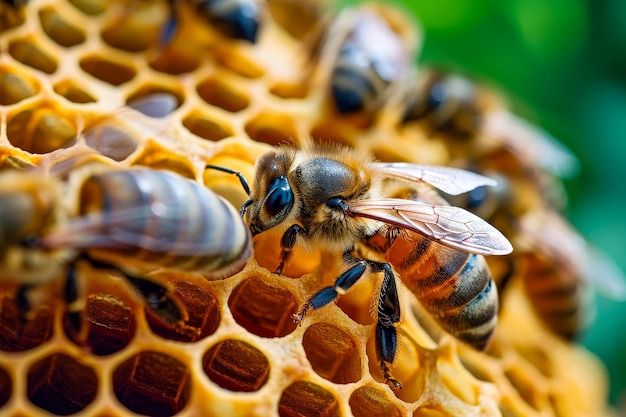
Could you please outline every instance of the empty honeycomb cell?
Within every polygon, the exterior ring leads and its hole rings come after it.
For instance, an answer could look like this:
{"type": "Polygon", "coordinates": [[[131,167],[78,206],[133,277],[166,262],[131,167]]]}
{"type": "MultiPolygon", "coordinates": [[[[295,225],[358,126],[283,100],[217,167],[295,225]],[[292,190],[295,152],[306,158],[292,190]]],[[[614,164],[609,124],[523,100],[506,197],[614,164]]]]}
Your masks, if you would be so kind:
{"type": "Polygon", "coordinates": [[[134,78],[137,74],[135,68],[121,63],[112,61],[97,55],[91,55],[80,59],[80,67],[87,73],[100,80],[115,86],[118,86],[127,82],[134,78]]]}
{"type": "Polygon", "coordinates": [[[511,383],[515,389],[527,404],[537,410],[541,410],[542,408],[540,402],[541,401],[539,397],[540,393],[536,385],[538,381],[533,381],[531,377],[524,373],[522,369],[518,368],[512,368],[506,370],[504,374],[511,383]]]}
{"type": "Polygon", "coordinates": [[[455,417],[454,415],[445,411],[440,408],[428,406],[420,407],[413,412],[413,417],[455,417]]]}
{"type": "Polygon", "coordinates": [[[265,111],[260,113],[253,118],[245,125],[245,129],[250,138],[254,140],[272,145],[278,145],[278,144],[295,140],[298,136],[294,120],[290,116],[280,113],[265,111]]]}
{"type": "Polygon", "coordinates": [[[395,404],[376,388],[369,386],[363,386],[354,391],[350,396],[349,403],[352,413],[354,417],[377,417],[381,416],[390,417],[401,417],[402,413],[395,404]]]}
{"type": "Polygon", "coordinates": [[[7,136],[10,143],[14,146],[30,153],[44,154],[73,145],[76,139],[76,132],[75,127],[53,108],[47,108],[44,107],[36,110],[25,110],[13,116],[7,123],[7,136]]]}
{"type": "Polygon", "coordinates": [[[25,321],[20,312],[14,299],[4,294],[0,300],[0,350],[10,352],[22,351],[31,349],[39,346],[46,342],[51,337],[53,329],[53,315],[50,309],[46,306],[37,308],[31,312],[32,317],[25,321]]]}
{"type": "Polygon", "coordinates": [[[316,323],[309,326],[306,330],[304,334],[302,343],[308,359],[314,371],[323,377],[337,384],[343,384],[357,382],[361,377],[362,372],[361,359],[358,348],[352,337],[342,330],[332,325],[323,323],[316,323]]]}
{"type": "Polygon", "coordinates": [[[116,161],[121,161],[125,159],[137,149],[138,145],[136,135],[120,126],[102,124],[94,126],[86,130],[83,134],[83,138],[87,146],[97,151],[101,154],[116,161]]]}
{"type": "Polygon", "coordinates": [[[224,67],[245,78],[254,79],[262,77],[265,73],[264,69],[258,65],[252,60],[236,48],[230,48],[224,47],[214,51],[214,57],[217,63],[224,67]]]}
{"type": "Polygon", "coordinates": [[[270,367],[268,359],[265,356],[259,349],[245,342],[239,340],[227,339],[211,347],[204,356],[203,361],[203,368],[205,373],[213,382],[221,387],[231,391],[244,392],[249,392],[258,391],[266,382],[269,376],[270,367]]]}
{"type": "Polygon", "coordinates": [[[11,42],[8,49],[11,56],[18,61],[26,65],[48,74],[56,72],[58,65],[56,60],[49,54],[45,52],[37,45],[33,39],[29,38],[27,39],[18,39],[11,42]]]}
{"type": "Polygon", "coordinates": [[[147,4],[142,7],[135,7],[132,13],[123,13],[120,18],[112,23],[101,31],[101,36],[104,41],[111,46],[118,49],[130,52],[138,52],[146,50],[155,44],[159,37],[160,31],[159,26],[154,22],[159,22],[159,15],[156,1],[151,4],[147,4]]]}
{"type": "Polygon", "coordinates": [[[349,147],[354,147],[354,142],[350,138],[355,135],[347,127],[333,124],[320,123],[312,129],[310,133],[311,137],[315,142],[324,143],[331,142],[340,144],[349,147]]]}
{"type": "Polygon", "coordinates": [[[109,355],[124,349],[129,343],[135,332],[135,320],[131,308],[127,305],[119,298],[109,294],[92,294],[87,299],[86,306],[83,313],[87,324],[87,344],[95,355],[109,355]]]}
{"type": "Polygon", "coordinates": [[[191,386],[191,373],[187,367],[171,356],[163,353],[151,351],[143,351],[127,359],[113,371],[113,389],[119,401],[126,407],[135,413],[152,416],[170,416],[174,415],[184,408],[189,399],[191,386]]]}
{"type": "Polygon", "coordinates": [[[189,54],[182,51],[169,49],[157,55],[149,64],[154,70],[173,75],[178,75],[192,72],[198,68],[201,62],[201,56],[189,54]]]}
{"type": "Polygon", "coordinates": [[[12,380],[10,375],[4,367],[0,367],[0,407],[4,406],[10,399],[12,395],[13,388],[12,387],[12,380]]]}
{"type": "Polygon", "coordinates": [[[54,41],[58,44],[64,47],[71,47],[85,42],[86,36],[83,30],[69,23],[67,19],[58,14],[56,10],[52,8],[45,8],[39,11],[39,17],[41,22],[41,26],[45,33],[54,41]]]}
{"type": "Polygon", "coordinates": [[[309,85],[305,83],[299,82],[300,83],[292,82],[278,82],[269,89],[270,93],[278,97],[285,99],[302,99],[306,98],[309,92],[309,85]]]}
{"type": "Polygon", "coordinates": [[[279,415],[282,417],[338,417],[341,415],[339,402],[333,394],[320,386],[308,381],[296,381],[283,391],[282,395],[279,402],[279,415]]]}
{"type": "Polygon", "coordinates": [[[268,283],[258,278],[250,278],[243,281],[234,289],[229,298],[228,304],[235,321],[251,333],[264,337],[282,337],[292,332],[297,326],[293,321],[292,316],[297,310],[297,301],[290,291],[268,283]]]}
{"type": "Polygon", "coordinates": [[[106,11],[109,4],[107,0],[68,0],[70,4],[74,5],[77,9],[86,14],[91,16],[95,16],[101,14],[106,11]]]}
{"type": "Polygon", "coordinates": [[[53,87],[55,92],[65,98],[69,101],[76,103],[82,104],[96,102],[97,100],[92,94],[85,90],[82,86],[78,86],[77,84],[70,80],[64,80],[57,83],[53,87]]]}
{"type": "Polygon", "coordinates": [[[166,153],[152,152],[147,152],[134,162],[137,165],[142,165],[150,168],[175,172],[183,177],[191,179],[195,179],[195,173],[188,160],[177,156],[166,153]]]}
{"type": "Polygon", "coordinates": [[[173,297],[181,302],[188,316],[185,325],[197,330],[197,336],[192,337],[191,333],[187,332],[183,334],[170,327],[165,326],[163,323],[151,314],[146,315],[150,327],[154,333],[167,339],[188,342],[199,340],[212,334],[216,331],[219,325],[221,316],[218,301],[212,294],[201,288],[185,281],[178,281],[172,284],[174,289],[172,292],[173,297]]]}
{"type": "Polygon", "coordinates": [[[192,133],[207,140],[217,141],[233,135],[234,133],[231,127],[226,123],[217,120],[199,111],[195,110],[185,116],[182,122],[185,127],[192,133]]]}
{"type": "Polygon", "coordinates": [[[92,368],[81,363],[76,359],[63,353],[54,353],[35,362],[28,371],[27,382],[28,398],[35,405],[49,412],[59,415],[68,415],[80,412],[94,400],[98,391],[98,380],[96,374],[92,368]]]}
{"type": "Polygon", "coordinates": [[[221,108],[230,112],[238,112],[248,107],[250,103],[250,99],[246,93],[240,91],[235,87],[218,78],[208,78],[201,82],[197,86],[197,91],[200,97],[206,102],[214,106],[221,108]]]}
{"type": "Polygon", "coordinates": [[[27,79],[22,75],[0,69],[0,105],[9,105],[17,103],[20,101],[33,96],[39,91],[39,86],[33,81],[27,79]]]}

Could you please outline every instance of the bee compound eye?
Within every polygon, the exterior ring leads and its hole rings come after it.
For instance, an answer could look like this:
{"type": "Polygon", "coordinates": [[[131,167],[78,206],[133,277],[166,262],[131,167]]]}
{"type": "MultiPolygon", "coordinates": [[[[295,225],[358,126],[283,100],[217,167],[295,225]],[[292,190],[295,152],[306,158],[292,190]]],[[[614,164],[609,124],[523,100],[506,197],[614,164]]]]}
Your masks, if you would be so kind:
{"type": "Polygon", "coordinates": [[[282,175],[275,179],[270,187],[264,203],[264,208],[269,216],[273,218],[289,211],[293,205],[294,197],[290,186],[287,180],[286,176],[282,175]]]}

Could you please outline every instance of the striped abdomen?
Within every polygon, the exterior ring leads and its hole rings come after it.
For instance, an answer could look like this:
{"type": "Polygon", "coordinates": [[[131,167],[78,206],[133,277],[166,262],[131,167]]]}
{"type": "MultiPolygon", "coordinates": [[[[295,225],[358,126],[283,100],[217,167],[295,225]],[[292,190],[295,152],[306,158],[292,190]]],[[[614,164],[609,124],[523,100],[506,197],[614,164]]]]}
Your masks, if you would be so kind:
{"type": "Polygon", "coordinates": [[[440,325],[443,329],[460,340],[480,350],[485,348],[495,328],[499,304],[497,290],[483,256],[460,251],[441,245],[414,233],[403,231],[395,237],[387,233],[380,233],[369,241],[381,252],[385,259],[393,265],[406,287],[412,291],[425,309],[440,325]]]}
{"type": "Polygon", "coordinates": [[[131,169],[93,174],[85,179],[80,189],[79,216],[71,221],[56,236],[58,247],[63,240],[65,245],[77,249],[86,249],[93,258],[123,266],[129,265],[144,268],[164,267],[208,273],[210,277],[220,278],[233,274],[243,267],[251,251],[251,244],[248,230],[236,211],[231,205],[203,186],[173,173],[143,169],[131,169]]]}

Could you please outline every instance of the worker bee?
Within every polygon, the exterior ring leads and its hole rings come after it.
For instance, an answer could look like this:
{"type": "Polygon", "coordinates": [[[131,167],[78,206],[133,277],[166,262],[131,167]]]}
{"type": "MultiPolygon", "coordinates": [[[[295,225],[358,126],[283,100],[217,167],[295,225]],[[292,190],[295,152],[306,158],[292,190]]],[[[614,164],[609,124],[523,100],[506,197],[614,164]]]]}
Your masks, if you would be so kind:
{"type": "MultiPolygon", "coordinates": [[[[197,14],[209,24],[225,35],[233,38],[245,40],[251,43],[256,43],[261,22],[262,10],[260,0],[192,0],[191,2],[197,14]]],[[[165,27],[162,32],[161,38],[162,44],[167,44],[172,38],[179,24],[179,8],[182,7],[182,0],[168,0],[168,4],[170,9],[170,17],[165,27]]]]}
{"type": "Polygon", "coordinates": [[[512,114],[504,100],[496,92],[461,75],[433,69],[420,69],[421,75],[415,87],[407,93],[405,110],[402,119],[402,124],[419,123],[428,135],[439,135],[446,139],[453,156],[461,158],[471,158],[504,148],[515,155],[518,163],[539,168],[562,177],[572,176],[577,172],[579,165],[578,161],[571,151],[547,132],[512,114]]]}
{"type": "Polygon", "coordinates": [[[71,175],[67,184],[53,177],[44,177],[26,172],[8,172],[0,175],[0,211],[3,215],[0,222],[0,242],[2,269],[0,276],[3,283],[11,282],[18,285],[16,301],[25,319],[31,309],[26,295],[31,287],[44,284],[65,272],[65,295],[71,333],[79,337],[83,335],[77,264],[84,261],[95,269],[122,276],[141,294],[149,308],[160,320],[182,332],[188,331],[184,324],[186,313],[164,284],[159,282],[158,275],[145,275],[158,269],[197,272],[209,279],[223,279],[241,270],[251,253],[250,233],[232,206],[202,185],[170,172],[135,168],[94,167],[88,166],[71,175]]]}
{"type": "Polygon", "coordinates": [[[365,7],[348,9],[341,13],[328,31],[322,50],[322,57],[328,57],[333,62],[328,65],[320,64],[321,68],[331,67],[330,82],[330,90],[337,109],[342,114],[361,112],[370,112],[379,106],[393,94],[393,87],[402,84],[402,80],[408,75],[413,57],[412,48],[413,34],[395,32],[388,21],[380,14],[365,7]]]}
{"type": "MultiPolygon", "coordinates": [[[[295,322],[301,322],[310,309],[316,310],[328,304],[350,289],[366,272],[383,274],[377,305],[376,350],[385,381],[394,389],[402,385],[392,377],[389,366],[394,361],[397,347],[396,326],[401,318],[395,265],[384,258],[370,259],[355,252],[356,245],[367,241],[380,234],[391,245],[402,240],[404,253],[399,257],[411,261],[405,272],[417,270],[424,273],[448,268],[455,271],[444,274],[432,273],[432,278],[419,281],[417,276],[399,276],[447,331],[478,348],[484,347],[494,324],[497,299],[494,287],[483,283],[490,280],[481,273],[485,268],[481,258],[465,254],[500,255],[512,252],[511,244],[500,232],[478,217],[462,209],[447,205],[435,205],[419,200],[384,197],[383,183],[386,178],[429,184],[449,194],[460,194],[481,185],[493,185],[493,180],[473,173],[452,168],[401,163],[377,163],[354,150],[327,145],[317,145],[300,150],[287,146],[266,153],[257,160],[254,188],[248,191],[249,198],[242,206],[241,213],[254,236],[272,229],[282,233],[280,263],[275,272],[280,275],[297,242],[312,251],[321,250],[340,257],[347,269],[339,275],[333,285],[321,289],[306,301],[294,316],[295,322]],[[464,294],[463,302],[443,296],[434,301],[423,289],[443,286],[454,281],[457,285],[456,291],[450,286],[449,291],[464,294]],[[469,328],[483,325],[487,330],[469,328]],[[466,282],[475,279],[481,283],[466,282]]],[[[381,255],[389,255],[386,250],[380,249],[381,255]]],[[[209,166],[233,173],[227,169],[209,166]]]]}

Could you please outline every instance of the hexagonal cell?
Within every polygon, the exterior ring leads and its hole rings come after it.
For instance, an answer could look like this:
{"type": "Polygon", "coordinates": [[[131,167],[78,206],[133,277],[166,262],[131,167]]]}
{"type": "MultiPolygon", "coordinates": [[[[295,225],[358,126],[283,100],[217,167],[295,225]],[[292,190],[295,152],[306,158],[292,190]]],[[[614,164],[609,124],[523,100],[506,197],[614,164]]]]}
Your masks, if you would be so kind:
{"type": "Polygon", "coordinates": [[[234,131],[230,126],[223,122],[210,117],[200,111],[194,110],[187,115],[183,120],[183,124],[191,133],[208,140],[217,141],[233,135],[234,131]]]}
{"type": "Polygon", "coordinates": [[[286,142],[296,139],[297,135],[297,129],[294,121],[290,116],[279,113],[265,111],[258,114],[245,125],[245,131],[253,140],[270,144],[274,146],[286,142]]]}
{"type": "Polygon", "coordinates": [[[11,56],[18,61],[26,65],[51,75],[57,70],[58,65],[56,60],[49,54],[45,52],[37,45],[35,40],[31,38],[25,39],[17,39],[11,42],[8,49],[11,56]]]}
{"type": "Polygon", "coordinates": [[[173,297],[181,302],[188,315],[188,319],[185,324],[190,327],[198,330],[197,337],[192,337],[190,333],[182,334],[167,326],[151,314],[147,314],[146,317],[152,331],[158,335],[167,339],[188,342],[196,341],[206,337],[214,333],[219,326],[221,317],[218,301],[213,295],[203,289],[188,282],[182,281],[178,281],[172,284],[174,289],[172,292],[173,297]]]}
{"type": "Polygon", "coordinates": [[[349,147],[354,147],[354,142],[352,138],[357,134],[349,127],[337,124],[325,124],[323,123],[313,127],[310,133],[311,137],[315,142],[322,143],[332,142],[341,144],[341,145],[349,147]]]}
{"type": "Polygon", "coordinates": [[[278,97],[285,99],[302,99],[306,98],[309,92],[309,84],[302,82],[278,82],[269,89],[270,93],[278,97]]]}
{"type": "Polygon", "coordinates": [[[171,113],[184,102],[184,93],[181,87],[171,88],[168,86],[153,84],[147,84],[142,86],[129,95],[126,100],[126,104],[148,116],[157,118],[164,117],[171,113]]]}
{"type": "Polygon", "coordinates": [[[302,343],[308,360],[316,373],[332,382],[339,384],[352,383],[358,381],[361,377],[362,372],[360,354],[358,347],[354,340],[342,330],[329,324],[323,323],[315,323],[308,327],[304,334],[302,343]]]}
{"type": "Polygon", "coordinates": [[[161,20],[159,15],[160,9],[158,1],[157,2],[141,3],[130,5],[124,5],[130,9],[117,16],[117,18],[101,31],[101,36],[104,41],[111,46],[118,49],[131,52],[138,52],[143,51],[156,44],[160,34],[160,29],[157,23],[161,20]]]}
{"type": "Polygon", "coordinates": [[[40,10],[39,15],[41,26],[45,33],[54,41],[58,44],[64,47],[71,47],[85,42],[86,38],[85,32],[81,29],[69,23],[67,20],[57,13],[56,9],[47,7],[40,10]]]}
{"type": "Polygon", "coordinates": [[[26,78],[23,74],[19,74],[7,68],[0,68],[0,105],[9,105],[17,103],[25,99],[33,96],[39,92],[39,84],[33,79],[26,78]]]}
{"type": "Polygon", "coordinates": [[[0,300],[0,350],[10,352],[14,352],[28,350],[39,346],[49,340],[53,331],[53,315],[49,308],[42,306],[33,311],[34,315],[32,319],[24,322],[14,299],[4,294],[0,300]]]}
{"type": "Polygon", "coordinates": [[[279,415],[282,417],[337,417],[341,416],[339,402],[333,394],[316,384],[306,381],[296,381],[287,388],[282,394],[279,404],[279,415]]]}
{"type": "Polygon", "coordinates": [[[236,322],[252,333],[264,337],[282,337],[292,332],[298,326],[293,322],[292,315],[296,313],[298,305],[296,300],[292,293],[285,289],[271,285],[258,278],[250,278],[241,282],[233,291],[228,301],[228,305],[236,322]]]}
{"type": "Polygon", "coordinates": [[[152,61],[149,64],[154,70],[173,75],[178,75],[191,72],[197,69],[200,64],[200,56],[196,55],[195,56],[185,52],[173,49],[169,49],[162,52],[152,61]]]}
{"type": "Polygon", "coordinates": [[[328,5],[329,1],[324,0],[308,1],[294,1],[272,0],[267,1],[269,11],[276,22],[288,33],[292,36],[298,39],[302,39],[313,30],[323,17],[328,11],[328,5]]]}
{"type": "Polygon", "coordinates": [[[425,406],[424,407],[420,407],[413,413],[413,417],[451,417],[450,413],[443,409],[437,407],[425,406]]]}
{"type": "Polygon", "coordinates": [[[443,383],[450,392],[466,404],[477,405],[479,399],[478,397],[479,393],[476,384],[473,384],[471,380],[465,377],[460,371],[454,358],[442,357],[437,362],[437,370],[443,383]]]}
{"type": "Polygon", "coordinates": [[[100,80],[115,86],[118,86],[129,81],[135,77],[137,73],[135,68],[116,62],[112,61],[100,56],[94,55],[90,55],[80,59],[80,67],[86,72],[92,76],[100,80]]]}
{"type": "Polygon", "coordinates": [[[249,392],[258,391],[266,382],[269,376],[270,367],[266,356],[257,348],[245,342],[237,340],[227,339],[211,347],[204,356],[203,361],[203,368],[207,376],[215,383],[221,387],[232,391],[243,392],[249,392]]]}
{"type": "Polygon", "coordinates": [[[87,146],[97,151],[101,154],[116,161],[121,161],[125,159],[135,151],[139,144],[135,133],[128,130],[121,126],[103,123],[104,124],[97,124],[85,130],[82,136],[87,146]]]}
{"type": "Polygon", "coordinates": [[[151,351],[143,351],[131,357],[117,367],[113,373],[113,389],[119,401],[126,407],[135,413],[153,416],[171,416],[183,409],[189,400],[191,385],[191,371],[176,359],[163,353],[151,351]]]}
{"type": "Polygon", "coordinates": [[[154,169],[158,169],[176,172],[183,177],[191,179],[195,179],[195,172],[188,159],[160,149],[146,149],[146,152],[139,157],[133,164],[146,166],[154,169]]]}
{"type": "Polygon", "coordinates": [[[265,72],[264,69],[251,60],[250,60],[248,56],[235,48],[222,48],[214,52],[214,57],[217,63],[226,68],[243,77],[253,79],[259,78],[263,76],[265,72]]]}
{"type": "Polygon", "coordinates": [[[352,413],[354,417],[376,417],[380,416],[393,417],[401,417],[402,413],[395,404],[376,388],[369,386],[363,386],[354,391],[350,396],[349,403],[352,413]]]}
{"type": "Polygon", "coordinates": [[[132,309],[128,306],[118,297],[108,294],[92,294],[87,299],[86,306],[83,312],[85,321],[88,327],[87,334],[87,345],[91,347],[92,351],[95,355],[109,355],[124,349],[130,342],[135,332],[135,321],[132,309]]]}
{"type": "Polygon", "coordinates": [[[533,378],[518,368],[513,368],[505,370],[504,374],[525,402],[536,410],[542,410],[543,408],[541,403],[543,402],[540,396],[541,391],[539,389],[536,385],[538,381],[533,381],[533,378]]]}
{"type": "Polygon", "coordinates": [[[0,367],[0,407],[4,406],[10,399],[12,395],[12,387],[13,389],[12,383],[11,376],[4,368],[0,367]]]}
{"type": "Polygon", "coordinates": [[[250,103],[250,99],[246,93],[240,91],[235,87],[218,78],[208,78],[198,84],[196,89],[200,97],[207,103],[231,112],[238,112],[248,107],[250,103]]]}
{"type": "Polygon", "coordinates": [[[27,381],[28,398],[35,405],[49,412],[59,415],[67,415],[80,412],[94,400],[98,391],[98,378],[93,369],[82,364],[77,360],[63,353],[54,353],[38,361],[28,370],[27,381]]]}
{"type": "Polygon", "coordinates": [[[69,2],[79,10],[84,13],[91,16],[99,15],[100,14],[107,10],[108,3],[107,0],[69,0],[69,2]]]}
{"type": "Polygon", "coordinates": [[[72,102],[81,104],[95,102],[98,100],[94,96],[83,88],[78,86],[76,83],[70,80],[64,80],[55,84],[53,88],[56,93],[62,96],[66,99],[72,102]]]}
{"type": "Polygon", "coordinates": [[[72,146],[75,142],[77,133],[74,125],[62,116],[62,115],[56,108],[40,105],[34,110],[26,110],[14,115],[8,120],[6,131],[9,142],[14,146],[28,152],[40,154],[51,152],[55,150],[72,146]]]}

